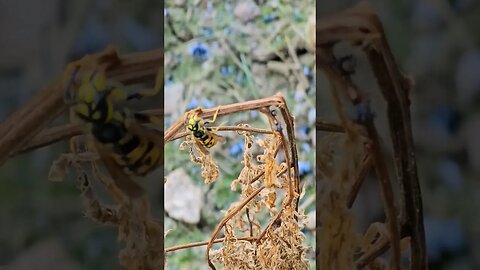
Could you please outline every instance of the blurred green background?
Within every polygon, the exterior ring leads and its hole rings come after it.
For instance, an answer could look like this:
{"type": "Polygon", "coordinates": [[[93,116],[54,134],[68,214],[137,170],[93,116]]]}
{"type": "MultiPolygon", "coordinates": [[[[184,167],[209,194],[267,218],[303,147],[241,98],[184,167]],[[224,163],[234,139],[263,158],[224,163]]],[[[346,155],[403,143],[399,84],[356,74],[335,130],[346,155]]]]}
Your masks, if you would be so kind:
{"type": "MultiPolygon", "coordinates": [[[[480,269],[480,221],[478,217],[480,184],[479,179],[480,157],[480,144],[478,138],[480,123],[479,113],[480,81],[480,32],[477,28],[480,24],[480,1],[468,0],[453,0],[387,1],[374,0],[369,1],[378,13],[383,23],[392,52],[405,73],[413,77],[416,85],[411,97],[412,122],[423,200],[429,269],[480,269]]],[[[383,211],[378,195],[377,183],[371,178],[362,190],[354,207],[358,217],[359,228],[373,221],[382,221],[383,211]]],[[[320,17],[334,14],[357,3],[359,1],[319,1],[317,5],[317,13],[320,17]]],[[[332,109],[325,100],[329,99],[329,88],[322,88],[317,91],[319,99],[319,115],[331,115],[332,109]]],[[[382,102],[374,100],[379,96],[372,95],[372,106],[380,127],[385,131],[386,126],[380,122],[385,120],[382,102]]],[[[372,89],[375,84],[371,76],[362,78],[368,89],[372,89]]],[[[357,59],[359,70],[369,68],[365,59],[357,59]]],[[[325,86],[324,77],[319,76],[319,85],[325,86]]],[[[384,143],[390,142],[389,137],[382,137],[384,143]]],[[[362,77],[369,70],[357,73],[362,77]]]]}

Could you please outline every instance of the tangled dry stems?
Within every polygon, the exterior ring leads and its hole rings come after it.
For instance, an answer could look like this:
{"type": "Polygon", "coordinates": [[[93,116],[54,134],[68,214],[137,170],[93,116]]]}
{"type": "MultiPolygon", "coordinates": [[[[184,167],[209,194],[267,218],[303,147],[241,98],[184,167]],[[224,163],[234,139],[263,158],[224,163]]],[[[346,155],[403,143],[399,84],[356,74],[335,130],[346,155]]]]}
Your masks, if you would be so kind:
{"type": "MultiPolygon", "coordinates": [[[[84,145],[81,139],[76,139],[85,149],[80,149],[79,144],[72,144],[77,151],[61,155],[52,165],[49,176],[50,180],[59,181],[65,179],[68,170],[75,170],[81,195],[85,203],[87,217],[102,224],[110,224],[118,227],[119,233],[119,240],[125,244],[119,255],[120,263],[128,269],[162,269],[164,261],[163,256],[163,224],[151,216],[149,199],[146,195],[133,199],[125,195],[112,179],[113,175],[106,172],[96,150],[89,145],[84,145]],[[95,190],[92,181],[99,181],[113,200],[113,205],[105,205],[95,190]]],[[[68,124],[52,127],[46,127],[67,109],[63,99],[63,86],[61,76],[41,91],[21,108],[9,116],[0,126],[4,136],[0,140],[0,147],[1,151],[0,164],[17,155],[23,153],[77,136],[83,138],[82,128],[76,125],[68,124]]],[[[107,77],[125,85],[134,84],[148,85],[153,82],[157,73],[162,66],[163,60],[163,50],[156,50],[117,57],[116,52],[110,48],[90,57],[99,61],[108,62],[107,77]]],[[[149,113],[162,114],[161,109],[149,113]]]]}
{"type": "Polygon", "coordinates": [[[334,106],[341,123],[329,123],[317,118],[317,130],[330,134],[319,139],[320,151],[317,155],[318,194],[317,229],[317,259],[320,269],[364,269],[367,265],[371,269],[402,269],[401,253],[409,248],[410,262],[410,270],[426,269],[427,263],[421,198],[413,146],[412,133],[410,125],[409,96],[412,86],[411,80],[402,74],[396,64],[385,37],[382,25],[377,16],[367,4],[362,3],[337,15],[322,19],[317,24],[317,64],[325,74],[329,82],[334,106]],[[352,79],[352,71],[344,70],[339,59],[334,53],[335,45],[345,43],[361,48],[367,57],[387,106],[387,116],[393,150],[396,181],[392,181],[383,147],[372,115],[369,110],[363,112],[360,120],[352,121],[345,114],[345,108],[349,106],[343,100],[349,100],[352,106],[364,106],[369,109],[365,91],[352,79]],[[366,176],[370,170],[374,171],[378,180],[386,219],[383,223],[374,222],[363,235],[355,230],[351,208],[366,176]],[[389,258],[381,257],[390,249],[389,258]],[[395,195],[394,190],[399,190],[399,196],[395,195]]]}
{"type": "MultiPolygon", "coordinates": [[[[214,261],[219,263],[226,269],[308,269],[308,262],[305,256],[308,248],[301,230],[305,221],[305,215],[297,210],[300,193],[297,155],[293,130],[293,119],[282,96],[278,94],[272,97],[218,107],[218,115],[222,116],[250,110],[258,110],[268,117],[270,124],[269,129],[253,128],[246,124],[235,126],[218,127],[217,131],[231,131],[244,138],[243,166],[238,177],[231,184],[232,191],[240,190],[239,200],[228,208],[224,217],[217,225],[209,241],[182,245],[176,247],[166,248],[166,252],[207,244],[206,259],[211,269],[215,269],[214,261]],[[213,243],[220,243],[218,236],[222,230],[221,247],[213,250],[213,243]],[[284,159],[280,163],[278,154],[282,150],[284,159]],[[272,109],[280,111],[279,115],[272,113],[272,109]]],[[[201,147],[193,137],[184,132],[184,119],[179,119],[165,133],[165,142],[186,137],[180,147],[189,151],[192,163],[202,166],[202,177],[207,185],[221,178],[218,166],[210,153],[201,147]]],[[[197,115],[205,119],[217,112],[217,108],[196,111],[197,115]]]]}

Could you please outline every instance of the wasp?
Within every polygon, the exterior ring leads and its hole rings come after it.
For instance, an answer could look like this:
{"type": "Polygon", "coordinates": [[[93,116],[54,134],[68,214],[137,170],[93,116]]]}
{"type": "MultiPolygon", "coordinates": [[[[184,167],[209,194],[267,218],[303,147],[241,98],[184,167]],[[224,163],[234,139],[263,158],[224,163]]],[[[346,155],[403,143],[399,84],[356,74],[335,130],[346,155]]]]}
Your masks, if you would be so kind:
{"type": "Polygon", "coordinates": [[[201,145],[207,148],[211,148],[218,142],[224,142],[225,138],[219,135],[214,133],[216,130],[209,126],[216,120],[219,109],[219,107],[216,112],[211,121],[205,121],[198,116],[198,109],[194,110],[194,114],[188,114],[185,125],[186,125],[186,128],[201,145]]]}
{"type": "Polygon", "coordinates": [[[94,145],[107,169],[118,186],[126,193],[131,196],[138,196],[143,194],[143,189],[128,176],[144,176],[156,168],[163,158],[163,144],[161,131],[150,126],[160,126],[160,121],[154,117],[137,112],[132,112],[125,108],[119,108],[118,103],[126,101],[155,95],[159,93],[163,78],[163,70],[159,69],[154,88],[128,94],[120,84],[107,80],[105,71],[108,66],[90,58],[85,58],[72,64],[67,69],[64,97],[66,104],[71,105],[71,114],[84,125],[87,135],[93,138],[94,145]]]}

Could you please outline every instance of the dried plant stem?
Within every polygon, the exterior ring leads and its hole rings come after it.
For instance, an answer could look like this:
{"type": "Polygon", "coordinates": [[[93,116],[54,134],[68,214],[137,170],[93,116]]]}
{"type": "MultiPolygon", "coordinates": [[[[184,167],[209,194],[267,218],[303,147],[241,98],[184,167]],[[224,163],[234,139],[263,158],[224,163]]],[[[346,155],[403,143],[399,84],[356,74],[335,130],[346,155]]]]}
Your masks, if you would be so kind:
{"type": "MultiPolygon", "coordinates": [[[[293,198],[297,195],[299,191],[298,189],[294,191],[293,184],[294,184],[291,178],[291,174],[290,169],[289,169],[286,175],[287,175],[288,187],[288,199],[286,203],[286,205],[290,205],[292,202],[293,198]]],[[[282,145],[284,149],[288,149],[287,143],[283,133],[280,133],[280,134],[282,145]]],[[[286,164],[290,164],[291,160],[288,153],[285,154],[286,164]]],[[[299,186],[299,183],[295,183],[298,184],[299,186]]]]}
{"type": "MultiPolygon", "coordinates": [[[[395,199],[393,193],[393,189],[392,184],[389,178],[388,172],[383,155],[379,147],[380,143],[372,120],[367,129],[368,130],[371,142],[371,149],[375,167],[380,183],[385,211],[389,226],[392,245],[392,261],[394,269],[400,270],[400,241],[397,220],[397,211],[394,204],[395,199]]],[[[321,67],[325,72],[328,79],[333,82],[331,90],[332,94],[335,98],[337,111],[341,114],[341,106],[338,95],[339,92],[347,93],[357,89],[356,86],[350,78],[342,76],[341,72],[335,65],[328,65],[323,61],[321,67]]],[[[333,54],[330,48],[325,48],[321,47],[324,56],[334,60],[333,54]]],[[[361,98],[359,94],[355,94],[355,102],[361,102],[361,98]]],[[[341,119],[346,127],[348,121],[344,115],[341,119]]]]}
{"type": "Polygon", "coordinates": [[[387,239],[382,239],[380,240],[381,242],[380,243],[376,242],[376,248],[373,249],[369,252],[361,256],[355,263],[356,266],[358,270],[360,270],[367,266],[369,263],[383,254],[388,250],[389,246],[389,240],[387,239]]]}
{"type": "Polygon", "coordinates": [[[42,131],[34,137],[25,145],[19,150],[11,153],[10,158],[23,153],[29,152],[42,147],[50,145],[57,142],[83,134],[82,129],[80,125],[70,124],[65,124],[65,125],[53,127],[42,131]]]}
{"type": "Polygon", "coordinates": [[[372,143],[371,147],[373,163],[375,168],[376,173],[379,179],[380,183],[382,197],[384,202],[387,221],[390,231],[389,239],[390,239],[392,250],[392,265],[393,269],[401,270],[400,256],[401,252],[400,245],[400,234],[398,222],[398,216],[396,208],[394,204],[395,198],[393,191],[392,182],[391,182],[385,158],[380,148],[380,141],[372,120],[367,126],[370,138],[372,139],[372,143]]]}
{"type": "MultiPolygon", "coordinates": [[[[364,95],[352,81],[349,75],[341,71],[332,52],[333,45],[342,41],[357,45],[361,45],[367,57],[380,89],[387,104],[387,114],[394,154],[396,176],[400,183],[401,196],[399,200],[402,211],[402,229],[407,228],[407,236],[411,236],[410,246],[411,262],[410,269],[415,270],[423,270],[427,268],[427,262],[421,197],[413,145],[409,107],[410,103],[409,96],[412,86],[411,81],[402,74],[396,64],[387,42],[381,22],[372,9],[364,2],[338,15],[323,19],[317,25],[317,62],[326,72],[335,91],[341,91],[350,99],[353,105],[358,105],[366,101],[364,95]]],[[[390,232],[390,245],[392,245],[392,266],[396,269],[400,269],[399,247],[400,235],[395,207],[393,203],[394,199],[385,159],[380,149],[380,141],[372,119],[368,119],[363,124],[372,143],[372,161],[381,185],[382,194],[390,232]]],[[[324,128],[334,132],[331,127],[319,124],[324,128]]],[[[346,124],[342,120],[342,125],[346,124]]]]}
{"type": "Polygon", "coordinates": [[[245,205],[257,196],[265,187],[266,186],[262,186],[256,190],[241,202],[234,209],[227,213],[227,215],[219,222],[214,231],[209,242],[208,241],[206,252],[206,257],[208,264],[210,268],[215,270],[216,269],[210,259],[210,250],[213,244],[214,240],[220,231],[230,219],[234,217],[237,213],[241,211],[245,205]]]}
{"type": "MultiPolygon", "coordinates": [[[[244,206],[259,194],[265,187],[264,185],[256,190],[248,197],[243,200],[237,207],[230,211],[228,213],[218,224],[212,235],[208,245],[207,246],[206,256],[209,258],[209,250],[213,243],[213,239],[215,239],[219,232],[225,225],[229,220],[233,218],[236,214],[242,210],[244,206]]],[[[274,219],[273,219],[263,232],[256,240],[259,241],[263,238],[268,228],[277,220],[280,215],[276,215],[278,216],[274,219]]],[[[253,178],[251,183],[253,183],[264,175],[264,170],[258,174],[253,178]]],[[[288,170],[286,168],[277,173],[277,178],[288,170]]],[[[212,268],[213,263],[212,265],[209,259],[209,264],[212,268]]],[[[282,212],[280,210],[279,214],[282,212]]],[[[283,211],[283,206],[282,209],[283,211]]]]}
{"type": "MultiPolygon", "coordinates": [[[[220,116],[239,112],[253,110],[257,110],[261,108],[272,106],[279,106],[285,102],[282,95],[279,93],[271,97],[249,101],[227,105],[221,106],[218,110],[218,116],[220,116]]],[[[164,141],[167,142],[171,141],[175,134],[184,127],[184,119],[179,119],[168,129],[166,131],[164,137],[164,141]]],[[[210,109],[204,109],[198,110],[198,116],[203,118],[207,118],[212,117],[217,112],[217,108],[212,108],[210,109]]]]}
{"type": "MultiPolygon", "coordinates": [[[[265,134],[273,134],[274,132],[270,130],[258,128],[249,127],[241,126],[222,126],[218,127],[212,126],[211,128],[217,131],[236,131],[234,132],[245,131],[254,133],[265,134]]],[[[169,140],[171,141],[185,137],[191,134],[191,132],[182,132],[177,134],[172,138],[169,140]]]]}
{"type": "Polygon", "coordinates": [[[331,132],[336,132],[341,133],[345,132],[345,129],[340,125],[323,121],[317,119],[316,122],[316,129],[320,131],[331,132]]]}
{"type": "Polygon", "coordinates": [[[257,241],[257,242],[261,242],[261,241],[266,234],[270,229],[279,219],[284,210],[285,205],[282,205],[282,207],[278,213],[276,214],[275,218],[273,218],[265,228],[259,235],[257,241]]]}
{"type": "MultiPolygon", "coordinates": [[[[390,241],[385,238],[381,238],[376,241],[375,246],[374,248],[373,248],[368,252],[364,254],[359,258],[356,260],[355,265],[356,265],[358,270],[362,269],[375,259],[383,254],[388,250],[390,246],[390,241]]],[[[408,234],[407,233],[406,226],[404,225],[401,230],[402,232],[402,240],[409,238],[409,236],[404,236],[408,234]]]]}
{"type": "Polygon", "coordinates": [[[347,207],[350,208],[352,207],[360,188],[364,181],[366,177],[370,171],[373,164],[371,154],[367,153],[364,158],[361,165],[359,172],[352,187],[347,199],[347,207]]]}
{"type": "MultiPolygon", "coordinates": [[[[78,158],[84,153],[77,153],[74,146],[71,153],[63,155],[59,158],[60,162],[54,164],[54,176],[62,178],[69,167],[77,168],[80,177],[82,196],[86,202],[87,214],[91,219],[103,223],[110,223],[118,226],[119,239],[126,244],[120,253],[120,263],[128,269],[159,269],[163,263],[163,230],[162,225],[153,219],[150,213],[150,205],[148,197],[142,193],[139,197],[129,197],[125,195],[125,189],[121,189],[120,182],[113,172],[119,172],[118,166],[111,170],[97,147],[95,147],[97,156],[89,160],[78,158]],[[88,184],[87,175],[78,163],[90,160],[92,167],[92,174],[105,186],[106,190],[116,204],[111,207],[106,207],[101,204],[88,184]],[[98,156],[102,160],[111,177],[103,173],[97,166],[98,156]]],[[[68,109],[64,101],[64,81],[69,79],[71,67],[87,63],[93,65],[105,65],[107,78],[126,85],[133,84],[151,84],[158,79],[158,74],[163,74],[163,50],[157,50],[131,54],[119,57],[114,49],[109,48],[104,51],[70,64],[64,73],[43,89],[34,97],[18,110],[10,115],[0,126],[1,135],[0,142],[0,165],[16,155],[75,136],[83,134],[80,126],[69,124],[46,129],[47,125],[68,109]]]]}
{"type": "MultiPolygon", "coordinates": [[[[293,166],[294,171],[293,175],[294,185],[294,194],[289,194],[293,197],[291,198],[295,197],[295,202],[294,202],[296,210],[298,211],[298,204],[299,196],[297,196],[300,191],[300,183],[298,163],[298,155],[296,145],[294,126],[294,121],[288,109],[285,105],[280,111],[286,124],[287,136],[289,148],[284,144],[285,149],[290,149],[287,151],[291,155],[290,160],[291,164],[287,162],[288,169],[293,166]]],[[[287,173],[287,177],[290,177],[290,169],[287,173]]],[[[288,156],[288,154],[285,155],[288,156]]]]}
{"type": "MultiPolygon", "coordinates": [[[[66,124],[44,129],[39,133],[32,138],[29,142],[20,149],[11,153],[10,158],[12,158],[17,155],[32,151],[37,149],[43,147],[80,135],[84,133],[81,125],[74,124],[68,123],[70,124],[66,124]]],[[[140,112],[144,114],[157,117],[163,117],[163,111],[159,109],[155,110],[148,110],[140,112]]]]}
{"type": "MultiPolygon", "coordinates": [[[[34,97],[0,124],[0,131],[2,135],[0,139],[0,165],[19,152],[23,152],[30,149],[24,147],[47,125],[55,119],[67,109],[63,99],[63,86],[61,77],[60,77],[45,87],[34,97]]],[[[107,77],[126,84],[153,82],[158,71],[162,67],[163,59],[163,50],[153,50],[147,52],[130,54],[119,58],[118,61],[112,63],[107,70],[107,77]]],[[[112,57],[112,51],[109,50],[93,55],[93,57],[102,58],[112,57]]],[[[62,129],[49,134],[49,132],[43,134],[52,136],[57,135],[62,129]]],[[[32,141],[38,145],[50,144],[46,142],[32,141]]],[[[60,135],[64,136],[70,136],[73,134],[69,133],[60,135]]]]}
{"type": "MultiPolygon", "coordinates": [[[[299,187],[298,159],[295,142],[293,117],[291,116],[285,101],[282,95],[279,93],[271,97],[221,106],[216,108],[206,109],[198,108],[185,113],[184,117],[179,119],[165,132],[164,139],[165,143],[191,135],[189,131],[185,132],[185,123],[188,116],[194,114],[203,119],[209,119],[214,115],[220,116],[252,110],[264,113],[270,120],[270,130],[250,127],[251,126],[226,126],[210,127],[214,132],[221,131],[230,131],[239,133],[256,134],[267,134],[274,138],[278,139],[281,141],[274,140],[277,144],[270,147],[262,146],[269,151],[267,155],[268,162],[265,163],[266,168],[276,168],[274,167],[268,167],[277,155],[280,149],[284,149],[285,166],[275,174],[277,178],[284,175],[286,183],[284,188],[287,193],[285,200],[282,205],[282,209],[276,217],[271,220],[259,238],[254,238],[259,242],[266,233],[278,219],[285,207],[293,205],[298,208],[299,187]],[[276,111],[280,111],[281,115],[282,121],[276,119],[276,111]]],[[[262,185],[246,197],[227,213],[217,225],[213,232],[209,242],[207,243],[206,256],[208,264],[211,269],[215,269],[215,267],[210,259],[210,251],[213,245],[217,240],[216,238],[220,231],[226,226],[228,221],[234,217],[266,187],[262,185]]],[[[243,185],[250,185],[259,180],[266,173],[266,169],[261,169],[250,179],[243,185]]],[[[250,224],[250,237],[253,237],[253,231],[252,227],[254,222],[248,217],[250,224]]],[[[193,156],[191,161],[198,162],[205,162],[204,159],[200,160],[193,156]]],[[[202,164],[202,168],[211,167],[210,163],[202,164]]],[[[183,246],[186,248],[197,245],[195,244],[183,246]]],[[[197,150],[202,149],[201,145],[198,145],[197,150]]],[[[199,144],[196,139],[194,144],[199,144]]],[[[202,152],[206,156],[208,153],[202,152]]],[[[273,178],[269,176],[269,181],[273,178]]]]}
{"type": "MultiPolygon", "coordinates": [[[[183,249],[208,245],[210,243],[210,239],[209,241],[197,242],[181,245],[179,245],[171,247],[165,249],[165,253],[167,253],[183,249]]],[[[252,241],[257,241],[258,238],[256,237],[240,237],[235,239],[239,240],[248,241],[254,242],[252,241]]],[[[224,239],[226,238],[218,238],[214,240],[213,243],[220,243],[226,240],[224,239]]]]}

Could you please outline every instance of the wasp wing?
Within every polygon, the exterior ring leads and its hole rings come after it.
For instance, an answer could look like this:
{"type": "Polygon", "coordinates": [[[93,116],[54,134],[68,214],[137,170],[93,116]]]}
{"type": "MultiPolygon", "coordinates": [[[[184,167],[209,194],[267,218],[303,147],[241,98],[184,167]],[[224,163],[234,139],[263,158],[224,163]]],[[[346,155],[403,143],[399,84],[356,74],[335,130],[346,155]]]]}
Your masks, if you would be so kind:
{"type": "Polygon", "coordinates": [[[224,143],[226,142],[226,138],[224,136],[211,132],[209,132],[210,135],[214,137],[215,137],[216,141],[220,143],[224,143]]]}

